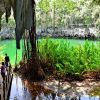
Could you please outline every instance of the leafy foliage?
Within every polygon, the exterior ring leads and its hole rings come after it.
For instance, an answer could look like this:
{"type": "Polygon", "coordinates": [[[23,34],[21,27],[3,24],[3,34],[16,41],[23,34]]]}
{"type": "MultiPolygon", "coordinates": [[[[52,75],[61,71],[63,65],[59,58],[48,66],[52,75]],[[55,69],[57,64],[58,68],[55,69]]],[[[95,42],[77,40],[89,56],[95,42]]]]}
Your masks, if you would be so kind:
{"type": "Polygon", "coordinates": [[[93,3],[97,4],[95,5],[100,5],[100,0],[93,0],[93,3]]]}
{"type": "MultiPolygon", "coordinates": [[[[77,0],[79,1],[75,0],[40,0],[38,4],[37,2],[37,9],[40,9],[38,10],[37,11],[37,16],[39,15],[42,17],[37,17],[37,21],[38,21],[37,23],[40,23],[40,20],[43,24],[47,23],[45,24],[49,23],[48,24],[48,26],[53,26],[53,27],[57,26],[59,27],[63,26],[62,27],[67,25],[69,26],[73,24],[77,24],[90,25],[90,26],[93,25],[97,27],[99,30],[100,28],[100,9],[99,5],[96,5],[95,4],[96,1],[96,4],[99,4],[99,0],[77,0]],[[45,16],[47,13],[47,18],[45,18],[45,16]],[[47,19],[49,19],[49,21],[47,22],[47,19]],[[93,4],[91,7],[92,2],[93,4]],[[54,25],[53,23],[54,21],[54,25]]],[[[41,24],[37,24],[39,25],[41,24]]]]}
{"type": "Polygon", "coordinates": [[[70,43],[63,39],[59,40],[60,39],[41,39],[43,40],[39,40],[38,49],[39,49],[39,53],[40,57],[43,61],[53,63],[57,69],[58,70],[61,72],[67,74],[65,73],[72,74],[82,74],[82,72],[91,70],[95,70],[100,69],[100,44],[89,43],[88,40],[82,45],[71,46],[70,43]]]}
{"type": "Polygon", "coordinates": [[[1,22],[2,26],[6,26],[10,27],[15,28],[15,22],[13,18],[12,17],[10,18],[9,19],[8,25],[6,22],[6,19],[3,17],[1,22]]]}
{"type": "Polygon", "coordinates": [[[2,52],[3,46],[1,46],[0,49],[0,62],[3,62],[4,61],[4,57],[2,56],[2,52]]]}

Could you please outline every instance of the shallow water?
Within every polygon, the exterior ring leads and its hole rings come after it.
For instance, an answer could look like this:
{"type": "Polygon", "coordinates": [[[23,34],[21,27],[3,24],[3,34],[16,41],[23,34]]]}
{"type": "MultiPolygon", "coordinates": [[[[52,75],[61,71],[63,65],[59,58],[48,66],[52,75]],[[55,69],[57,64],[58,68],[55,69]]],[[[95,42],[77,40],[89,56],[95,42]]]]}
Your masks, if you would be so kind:
{"type": "Polygon", "coordinates": [[[32,98],[30,97],[32,97],[28,90],[25,86],[22,80],[19,76],[18,77],[17,75],[13,77],[11,89],[10,98],[9,100],[32,100],[32,98]]]}
{"type": "Polygon", "coordinates": [[[93,97],[86,95],[88,96],[81,96],[80,99],[83,100],[100,100],[100,97],[99,96],[95,97],[93,97]]]}
{"type": "MultiPolygon", "coordinates": [[[[14,75],[12,83],[11,91],[10,95],[10,99],[8,100],[34,100],[33,98],[37,98],[35,100],[100,100],[100,95],[92,96],[88,95],[88,93],[84,95],[79,95],[83,93],[80,93],[80,94],[76,92],[75,94],[73,91],[74,89],[75,91],[75,87],[72,89],[70,89],[62,93],[57,93],[57,90],[56,92],[51,90],[47,88],[45,87],[47,86],[40,85],[43,83],[39,82],[41,83],[31,82],[31,83],[26,80],[22,80],[18,75],[14,75]]],[[[99,90],[98,92],[100,92],[99,90]]]]}

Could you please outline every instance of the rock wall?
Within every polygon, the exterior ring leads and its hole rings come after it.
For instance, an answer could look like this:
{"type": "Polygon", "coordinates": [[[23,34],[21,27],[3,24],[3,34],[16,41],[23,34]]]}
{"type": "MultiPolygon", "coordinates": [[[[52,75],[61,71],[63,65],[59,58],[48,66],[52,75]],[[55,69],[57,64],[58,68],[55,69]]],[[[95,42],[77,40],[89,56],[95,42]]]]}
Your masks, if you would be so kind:
{"type": "Polygon", "coordinates": [[[15,29],[13,28],[8,28],[4,27],[6,28],[1,29],[0,36],[1,40],[10,39],[15,39],[15,29]]]}

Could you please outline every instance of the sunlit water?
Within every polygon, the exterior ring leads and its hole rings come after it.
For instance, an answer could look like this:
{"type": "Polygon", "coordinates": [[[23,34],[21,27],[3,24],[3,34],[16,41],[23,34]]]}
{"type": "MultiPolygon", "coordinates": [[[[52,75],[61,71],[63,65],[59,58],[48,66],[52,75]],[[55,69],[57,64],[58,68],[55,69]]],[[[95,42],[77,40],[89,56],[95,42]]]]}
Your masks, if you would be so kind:
{"type": "MultiPolygon", "coordinates": [[[[0,47],[3,47],[1,51],[0,52],[0,56],[5,56],[5,52],[6,53],[9,55],[11,64],[14,65],[15,64],[16,56],[16,41],[14,40],[2,40],[4,41],[0,41],[0,47]]],[[[63,42],[63,40],[65,40],[69,42],[71,44],[69,45],[75,46],[76,45],[80,45],[85,43],[85,40],[80,40],[70,39],[66,40],[68,39],[52,39],[53,41],[58,40],[59,42],[59,40],[63,42]]],[[[19,50],[17,50],[18,55],[17,56],[17,62],[19,62],[22,58],[22,40],[21,42],[21,49],[19,50]]],[[[89,43],[96,43],[94,44],[99,43],[100,43],[98,40],[98,42],[96,41],[89,41],[89,43]]],[[[39,38],[39,40],[40,40],[40,39],[39,38]]]]}
{"type": "Polygon", "coordinates": [[[8,100],[32,100],[32,97],[28,90],[25,86],[24,81],[22,81],[20,77],[16,75],[16,76],[13,77],[11,89],[10,95],[10,99],[8,100]]]}

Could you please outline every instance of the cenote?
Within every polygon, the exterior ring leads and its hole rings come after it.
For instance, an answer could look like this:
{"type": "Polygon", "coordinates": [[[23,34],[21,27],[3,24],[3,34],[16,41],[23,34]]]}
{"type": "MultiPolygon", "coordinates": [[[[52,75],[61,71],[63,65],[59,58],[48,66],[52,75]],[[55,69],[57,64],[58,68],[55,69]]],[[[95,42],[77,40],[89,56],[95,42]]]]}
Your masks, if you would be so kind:
{"type": "Polygon", "coordinates": [[[0,0],[0,100],[100,100],[100,0],[0,0]],[[11,64],[9,64],[9,57],[10,61],[11,64]]]}

